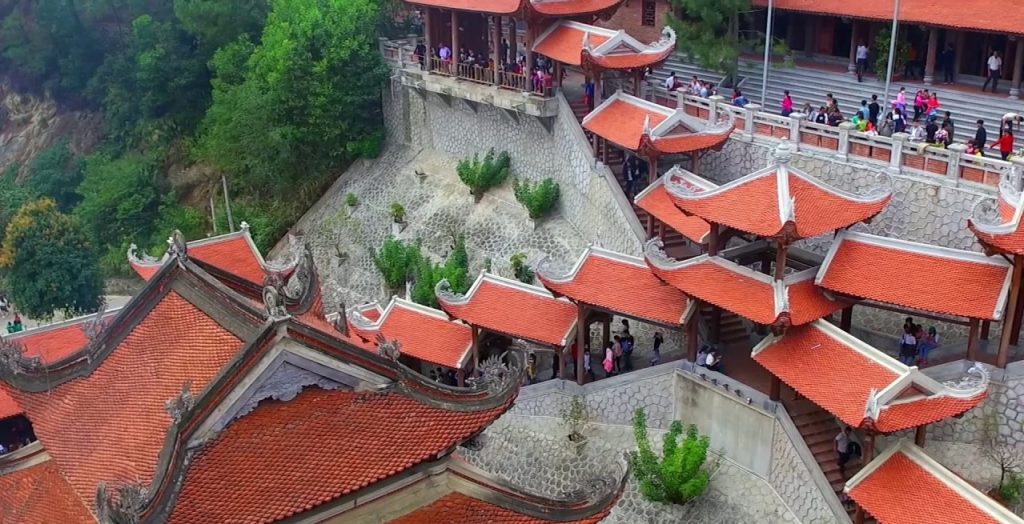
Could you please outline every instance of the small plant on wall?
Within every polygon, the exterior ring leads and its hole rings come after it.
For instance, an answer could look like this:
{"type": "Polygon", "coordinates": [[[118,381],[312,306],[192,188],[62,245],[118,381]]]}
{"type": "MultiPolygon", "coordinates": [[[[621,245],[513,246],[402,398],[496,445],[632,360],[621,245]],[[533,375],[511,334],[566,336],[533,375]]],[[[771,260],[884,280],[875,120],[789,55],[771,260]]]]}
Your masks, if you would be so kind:
{"type": "Polygon", "coordinates": [[[514,179],[513,188],[516,198],[526,209],[531,219],[537,220],[550,213],[556,207],[560,193],[559,185],[552,178],[547,178],[535,184],[527,180],[514,179]]]}
{"type": "Polygon", "coordinates": [[[664,439],[662,457],[658,457],[651,448],[647,433],[647,419],[643,408],[638,408],[634,414],[633,424],[637,450],[631,453],[629,458],[631,468],[645,498],[652,501],[679,504],[685,504],[695,499],[705,492],[709,484],[710,476],[706,463],[710,442],[708,437],[699,435],[696,425],[691,425],[687,428],[682,442],[678,441],[683,434],[683,425],[678,421],[673,421],[664,439]]]}
{"type": "Polygon", "coordinates": [[[527,254],[520,252],[510,256],[510,262],[515,278],[520,281],[531,285],[534,281],[535,272],[533,270],[526,262],[527,254]]]}
{"type": "Polygon", "coordinates": [[[410,278],[415,275],[421,256],[419,246],[415,244],[409,245],[390,236],[383,243],[380,249],[371,251],[374,264],[381,274],[387,288],[392,292],[399,292],[410,278]]]}
{"type": "Polygon", "coordinates": [[[511,160],[509,155],[506,151],[496,155],[495,151],[491,148],[481,161],[478,155],[474,155],[472,159],[462,159],[457,166],[457,173],[460,179],[470,190],[476,201],[480,200],[486,191],[503,183],[508,177],[510,172],[511,160]]]}
{"type": "Polygon", "coordinates": [[[575,395],[568,406],[563,409],[560,414],[564,425],[569,429],[568,440],[576,447],[578,453],[587,439],[583,432],[590,423],[591,420],[590,415],[583,397],[579,395],[575,395]]]}
{"type": "Polygon", "coordinates": [[[358,204],[358,197],[354,193],[348,192],[345,197],[345,202],[347,206],[351,208],[355,208],[358,204]]]}
{"type": "Polygon", "coordinates": [[[393,202],[389,208],[389,213],[392,218],[394,223],[401,224],[405,223],[406,213],[404,208],[401,204],[397,202],[393,202]]]}

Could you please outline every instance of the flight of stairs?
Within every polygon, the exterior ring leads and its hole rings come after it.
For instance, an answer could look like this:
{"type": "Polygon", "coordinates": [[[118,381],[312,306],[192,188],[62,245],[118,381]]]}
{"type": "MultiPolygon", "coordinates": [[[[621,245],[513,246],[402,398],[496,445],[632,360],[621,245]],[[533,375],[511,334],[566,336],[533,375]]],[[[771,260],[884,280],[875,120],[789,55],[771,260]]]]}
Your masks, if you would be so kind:
{"type": "MultiPolygon", "coordinates": [[[[623,172],[624,152],[619,148],[612,146],[606,146],[602,143],[602,148],[607,147],[607,164],[616,177],[624,193],[626,189],[626,180],[623,172]]],[[[685,245],[687,241],[680,233],[670,227],[664,226],[665,233],[662,239],[666,250],[679,246],[685,245]]],[[[577,120],[581,122],[588,113],[588,109],[582,99],[570,99],[569,103],[577,120]]],[[[632,208],[640,222],[646,226],[648,215],[646,211],[634,204],[632,208]]],[[[598,159],[602,159],[605,151],[601,148],[598,152],[598,159]]],[[[658,235],[658,222],[655,218],[655,234],[658,235]]],[[[636,192],[643,191],[643,186],[638,184],[636,192]]],[[[591,139],[591,133],[584,130],[587,137],[591,139]]]]}
{"type": "MultiPolygon", "coordinates": [[[[815,109],[824,104],[826,93],[833,93],[846,117],[850,117],[860,106],[860,100],[870,100],[872,93],[882,99],[884,92],[884,78],[880,80],[872,76],[858,83],[854,74],[810,67],[786,67],[776,64],[770,72],[765,105],[768,112],[779,112],[783,90],[789,90],[795,106],[799,110],[805,102],[810,102],[815,109]]],[[[1024,101],[1008,99],[1006,93],[1010,82],[1001,82],[1001,95],[994,95],[948,88],[941,84],[925,86],[919,80],[907,81],[894,80],[888,97],[893,100],[899,87],[906,87],[908,102],[912,103],[914,94],[918,88],[927,87],[938,94],[941,105],[940,111],[950,111],[956,125],[955,136],[958,141],[966,141],[973,138],[978,118],[985,120],[990,141],[996,138],[1000,119],[1006,112],[1024,113],[1024,101]]],[[[670,71],[676,71],[677,77],[687,84],[694,73],[706,81],[717,82],[722,73],[706,71],[684,61],[680,55],[675,54],[650,78],[660,86],[670,71]]],[[[740,88],[751,102],[760,103],[763,71],[762,62],[745,58],[740,61],[739,73],[743,79],[740,88]]],[[[1018,148],[1024,143],[1024,133],[1016,133],[1018,148]]],[[[883,109],[889,105],[880,99],[883,109]]],[[[721,94],[729,98],[730,91],[721,94]]]]}
{"type": "MultiPolygon", "coordinates": [[[[795,400],[784,397],[783,401],[794,423],[814,457],[832,488],[842,501],[842,491],[846,481],[860,470],[862,466],[861,459],[854,455],[846,465],[845,477],[841,476],[839,471],[836,454],[834,450],[834,439],[840,430],[840,426],[834,416],[808,400],[801,398],[795,400]]],[[[855,509],[854,505],[850,504],[846,506],[852,520],[855,509]]]]}
{"type": "MultiPolygon", "coordinates": [[[[719,321],[719,335],[718,344],[723,345],[727,345],[742,342],[749,342],[750,338],[750,334],[746,324],[742,318],[728,311],[722,310],[719,321]]],[[[707,304],[702,304],[700,311],[701,316],[705,323],[711,329],[713,329],[713,323],[714,307],[707,304]]]]}

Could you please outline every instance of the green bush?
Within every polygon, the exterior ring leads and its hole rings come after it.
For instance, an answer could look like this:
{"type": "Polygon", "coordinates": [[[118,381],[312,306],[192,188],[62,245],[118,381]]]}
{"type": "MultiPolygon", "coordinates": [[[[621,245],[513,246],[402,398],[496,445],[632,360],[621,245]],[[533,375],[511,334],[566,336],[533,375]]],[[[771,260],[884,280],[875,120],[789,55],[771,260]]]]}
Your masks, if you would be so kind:
{"type": "Polygon", "coordinates": [[[696,425],[691,425],[687,428],[685,437],[682,443],[677,442],[683,431],[683,425],[678,421],[673,421],[664,439],[663,456],[660,458],[654,453],[648,440],[646,415],[642,407],[635,410],[633,422],[635,439],[638,449],[630,454],[630,465],[644,497],[652,501],[684,504],[705,493],[709,483],[709,472],[705,466],[710,442],[708,437],[699,435],[696,425]]]}
{"type": "Polygon", "coordinates": [[[389,208],[389,213],[393,220],[397,223],[402,223],[405,221],[406,213],[404,208],[401,204],[397,202],[393,202],[389,208]]]}
{"type": "Polygon", "coordinates": [[[527,255],[521,252],[515,254],[510,257],[510,263],[516,279],[528,284],[533,284],[535,273],[531,267],[526,262],[527,255]]]}
{"type": "Polygon", "coordinates": [[[528,180],[514,180],[513,189],[517,200],[526,208],[531,219],[537,220],[551,212],[557,204],[560,193],[559,185],[552,178],[547,178],[535,185],[528,180]]]}
{"type": "Polygon", "coordinates": [[[357,206],[359,201],[357,196],[353,193],[350,192],[346,194],[345,199],[346,205],[353,208],[357,206]]]}
{"type": "Polygon", "coordinates": [[[27,183],[34,192],[54,199],[62,212],[68,212],[79,202],[80,196],[75,192],[82,180],[84,164],[81,159],[75,158],[68,147],[68,142],[65,140],[40,152],[28,166],[27,183]]]}
{"type": "Polygon", "coordinates": [[[22,185],[17,182],[17,178],[19,169],[17,165],[11,164],[0,174],[0,236],[2,236],[8,224],[22,206],[37,197],[35,193],[28,187],[22,185]]]}
{"type": "MultiPolygon", "coordinates": [[[[884,78],[887,73],[888,65],[889,50],[891,41],[891,30],[888,26],[879,31],[875,39],[873,47],[873,51],[875,55],[874,68],[875,74],[880,78],[884,78]]],[[[907,61],[909,58],[910,44],[902,39],[897,39],[896,47],[894,55],[894,59],[893,72],[894,76],[903,72],[907,61]]]]}
{"type": "Polygon", "coordinates": [[[490,149],[481,162],[478,155],[474,155],[472,159],[462,159],[457,166],[457,173],[461,181],[470,188],[470,191],[478,201],[487,190],[503,183],[509,175],[511,162],[508,152],[503,152],[496,156],[494,150],[490,149]]]}
{"type": "Polygon", "coordinates": [[[1011,507],[1019,501],[1024,493],[1024,475],[1015,472],[1011,472],[1006,475],[1004,480],[998,487],[1000,498],[1011,507]]]}
{"type": "Polygon", "coordinates": [[[435,292],[436,285],[443,279],[447,279],[450,288],[453,292],[461,294],[467,292],[471,284],[468,277],[468,255],[463,234],[456,238],[454,247],[443,265],[434,264],[425,256],[418,253],[418,261],[415,267],[415,281],[411,291],[410,299],[414,302],[436,308],[438,304],[435,292]]]}
{"type": "Polygon", "coordinates": [[[388,289],[398,292],[410,278],[418,271],[422,256],[418,245],[407,245],[403,241],[390,237],[385,240],[380,249],[371,253],[375,265],[380,272],[388,289]]]}

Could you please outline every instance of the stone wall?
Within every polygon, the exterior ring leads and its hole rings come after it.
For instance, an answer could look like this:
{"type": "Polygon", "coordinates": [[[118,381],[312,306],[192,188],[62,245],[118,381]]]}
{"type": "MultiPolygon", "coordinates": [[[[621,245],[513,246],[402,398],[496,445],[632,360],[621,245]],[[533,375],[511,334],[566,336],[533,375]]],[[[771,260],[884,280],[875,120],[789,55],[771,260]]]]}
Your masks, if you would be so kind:
{"type": "Polygon", "coordinates": [[[994,380],[990,385],[988,398],[979,406],[959,418],[950,418],[931,425],[928,429],[928,440],[933,441],[957,442],[980,445],[994,438],[1008,445],[1019,447],[1024,455],[1024,362],[1016,362],[1009,365],[1001,382],[994,380]]]}
{"type": "Polygon", "coordinates": [[[779,422],[773,424],[772,436],[771,471],[768,480],[770,484],[778,493],[781,498],[801,521],[806,523],[833,522],[835,518],[821,492],[817,488],[810,476],[810,472],[798,455],[796,449],[779,422]]]}

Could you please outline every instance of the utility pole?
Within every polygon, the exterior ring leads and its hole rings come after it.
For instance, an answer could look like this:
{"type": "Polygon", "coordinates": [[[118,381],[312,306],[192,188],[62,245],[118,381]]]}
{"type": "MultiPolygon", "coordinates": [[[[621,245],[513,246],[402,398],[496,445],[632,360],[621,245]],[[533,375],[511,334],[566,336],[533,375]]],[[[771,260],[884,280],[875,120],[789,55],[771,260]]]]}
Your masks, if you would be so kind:
{"type": "Polygon", "coordinates": [[[765,40],[764,60],[762,81],[761,104],[762,111],[766,108],[767,85],[769,73],[770,63],[774,9],[773,6],[773,0],[768,0],[767,21],[765,40]]]}
{"type": "Polygon", "coordinates": [[[211,217],[211,221],[213,229],[213,235],[217,235],[217,226],[214,199],[213,195],[211,194],[209,201],[211,217]]]}
{"type": "Polygon", "coordinates": [[[224,195],[227,219],[228,220],[229,232],[234,232],[235,230],[230,204],[228,191],[228,187],[226,181],[226,177],[222,174],[222,184],[224,195]]]}
{"type": "Polygon", "coordinates": [[[883,99],[883,103],[889,104],[889,95],[893,73],[898,27],[898,18],[900,7],[900,0],[894,0],[894,8],[891,32],[890,46],[889,49],[887,74],[883,99]]]}

